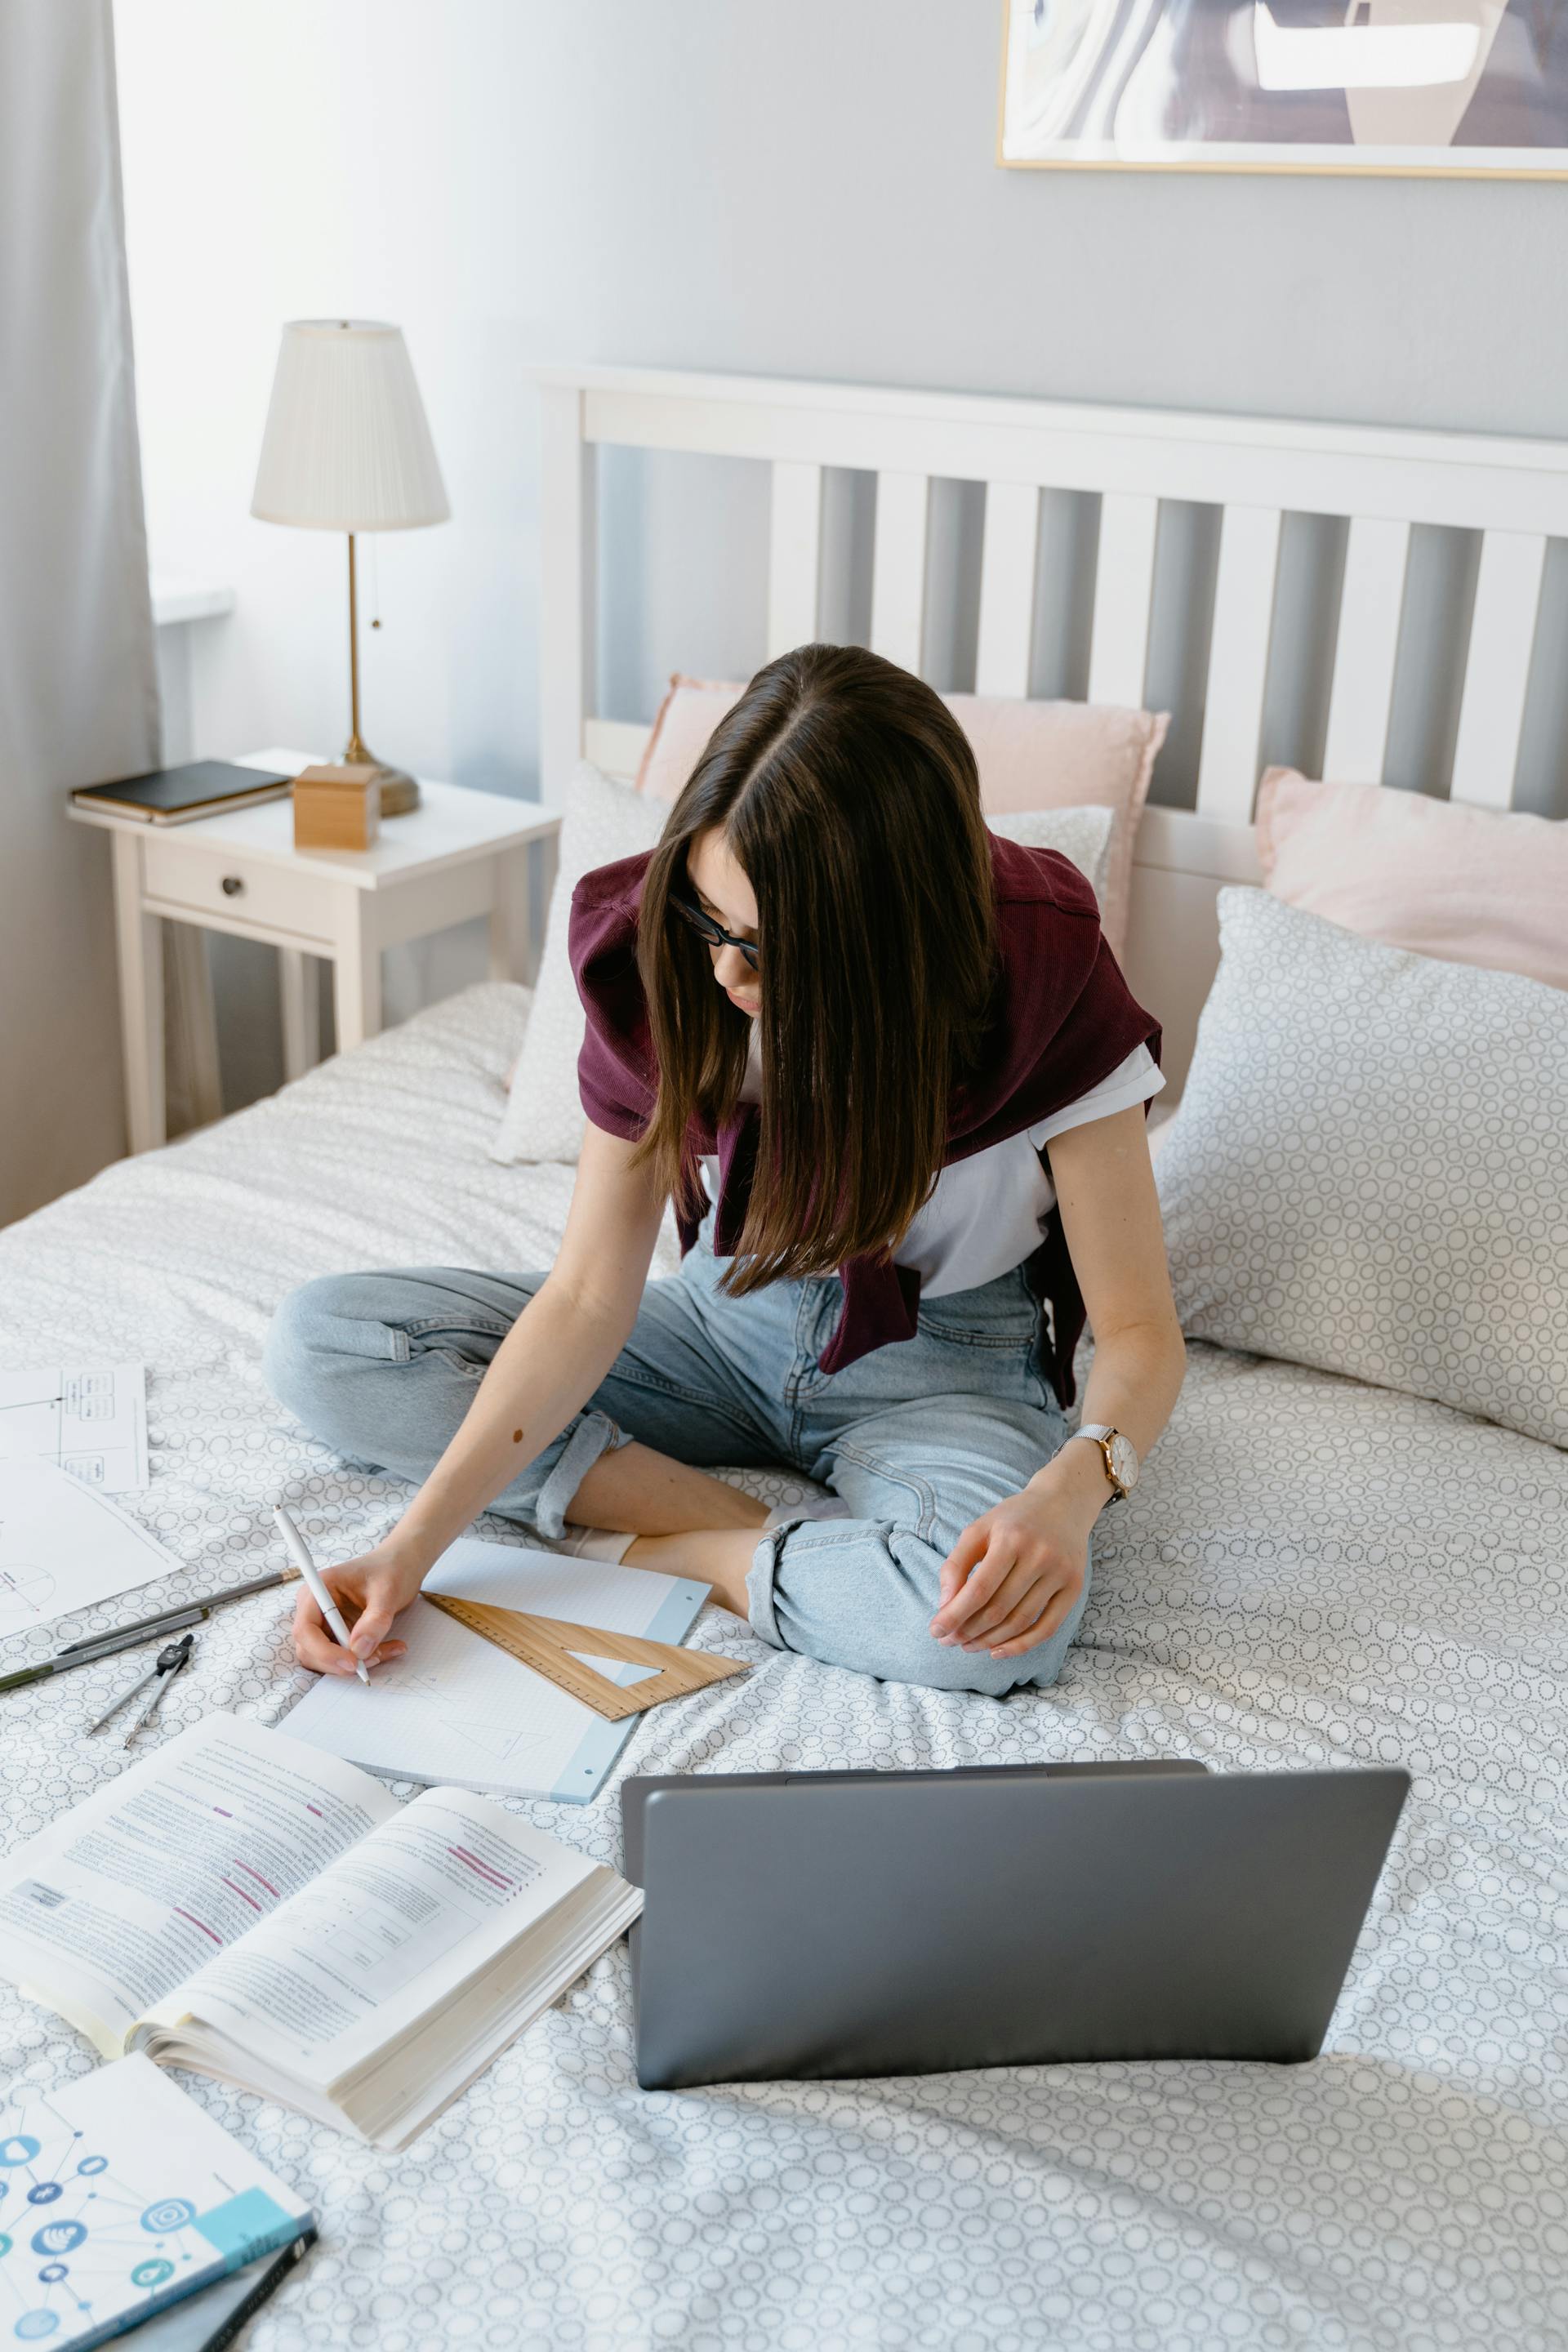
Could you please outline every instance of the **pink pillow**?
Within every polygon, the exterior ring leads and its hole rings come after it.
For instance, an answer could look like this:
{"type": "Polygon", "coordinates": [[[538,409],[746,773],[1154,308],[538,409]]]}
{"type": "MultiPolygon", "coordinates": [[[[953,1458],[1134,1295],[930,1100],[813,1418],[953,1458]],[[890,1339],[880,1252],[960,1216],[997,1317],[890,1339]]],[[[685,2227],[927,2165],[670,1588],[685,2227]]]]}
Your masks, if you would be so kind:
{"type": "Polygon", "coordinates": [[[1381,942],[1439,959],[1514,972],[1568,991],[1568,824],[1527,814],[1500,813],[1373,784],[1313,782],[1293,771],[1276,768],[1265,773],[1258,802],[1257,841],[1266,886],[1279,898],[1381,942]]]}
{"type": "Polygon", "coordinates": [[[635,789],[657,800],[673,803],[689,778],[717,723],[746,690],[744,683],[700,680],[674,673],[647,737],[634,782],[635,789]]]}
{"type": "MultiPolygon", "coordinates": [[[[1133,841],[1149,788],[1154,760],[1168,730],[1169,714],[1061,701],[1037,701],[955,694],[943,697],[974,750],[984,810],[994,814],[1090,806],[1110,807],[1117,813],[1108,856],[1102,907],[1103,929],[1114,952],[1121,953],[1127,929],[1133,841]]],[[[655,721],[636,778],[637,790],[673,802],[686,783],[719,720],[745,690],[743,684],[696,680],[676,675],[655,721]]]]}

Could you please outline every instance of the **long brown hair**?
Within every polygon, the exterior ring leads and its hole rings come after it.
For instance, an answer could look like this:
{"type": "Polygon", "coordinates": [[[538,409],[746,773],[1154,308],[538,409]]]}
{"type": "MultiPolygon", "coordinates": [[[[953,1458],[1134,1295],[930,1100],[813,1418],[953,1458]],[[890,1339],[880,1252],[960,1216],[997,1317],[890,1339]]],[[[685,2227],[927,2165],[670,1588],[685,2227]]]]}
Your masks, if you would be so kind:
{"type": "Polygon", "coordinates": [[[891,1250],[930,1192],[942,1165],[952,1088],[978,1043],[995,978],[994,892],[974,761],[964,735],[937,694],[913,676],[861,648],[813,644],[771,661],[718,726],[673,810],[649,866],[640,900],[637,953],[658,1068],[657,1102],[637,1153],[684,1202],[701,1198],[689,1125],[695,1117],[718,1126],[734,1111],[745,1071],[751,1023],[714,983],[708,945],[669,907],[671,893],[689,895],[688,850],[715,826],[751,882],[758,906],[762,1118],[748,1213],[726,1286],[742,1295],[773,1280],[825,1274],[851,1257],[891,1250]]]}

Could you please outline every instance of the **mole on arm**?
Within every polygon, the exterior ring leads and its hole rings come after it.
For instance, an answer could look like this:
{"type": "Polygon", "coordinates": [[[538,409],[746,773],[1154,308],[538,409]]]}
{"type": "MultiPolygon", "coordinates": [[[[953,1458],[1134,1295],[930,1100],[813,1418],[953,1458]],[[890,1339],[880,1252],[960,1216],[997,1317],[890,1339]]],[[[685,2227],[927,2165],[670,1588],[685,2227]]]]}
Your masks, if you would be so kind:
{"type": "Polygon", "coordinates": [[[513,1444],[521,1444],[523,1436],[523,1430],[520,1428],[513,1431],[513,1444]]]}

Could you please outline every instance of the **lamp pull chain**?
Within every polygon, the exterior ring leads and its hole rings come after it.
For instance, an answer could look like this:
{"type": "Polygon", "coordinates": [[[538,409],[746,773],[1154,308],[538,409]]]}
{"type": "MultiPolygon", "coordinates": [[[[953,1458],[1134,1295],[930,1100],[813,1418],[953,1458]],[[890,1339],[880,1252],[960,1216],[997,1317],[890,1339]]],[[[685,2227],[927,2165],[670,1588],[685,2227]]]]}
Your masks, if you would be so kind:
{"type": "Polygon", "coordinates": [[[373,535],[369,551],[370,593],[369,600],[372,615],[369,625],[373,631],[379,631],[382,626],[379,601],[379,582],[378,555],[375,539],[373,535]]]}

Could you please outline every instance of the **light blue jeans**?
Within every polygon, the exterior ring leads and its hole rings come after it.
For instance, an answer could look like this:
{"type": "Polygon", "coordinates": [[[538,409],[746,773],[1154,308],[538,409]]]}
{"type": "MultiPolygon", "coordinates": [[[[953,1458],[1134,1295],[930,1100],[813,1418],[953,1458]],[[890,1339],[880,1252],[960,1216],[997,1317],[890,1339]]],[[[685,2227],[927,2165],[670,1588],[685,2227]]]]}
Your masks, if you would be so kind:
{"type": "MultiPolygon", "coordinates": [[[[710,1221],[677,1276],[647,1285],[632,1335],[605,1381],[562,1433],[502,1491],[490,1508],[547,1537],[559,1538],[579,1484],[602,1453],[633,1439],[696,1467],[786,1465],[837,1491],[850,1517],[790,1524],[761,1537],[748,1580],[752,1628],[769,1644],[888,1680],[1001,1696],[1017,1685],[1052,1684],[1077,1631],[1083,1602],[1048,1642],[1017,1658],[999,1661],[940,1644],[929,1633],[942,1563],[963,1528],[1027,1482],[1067,1438],[1067,1425],[1037,1361],[1038,1312],[1019,1269],[980,1287],[923,1302],[915,1339],[887,1345],[832,1375],[816,1364],[841,1309],[837,1276],[777,1283],[740,1300],[721,1291],[710,1221]]],[[[342,1456],[417,1484],[426,1477],[455,1433],[498,1346],[545,1277],[436,1269],[353,1273],[313,1280],[284,1298],[268,1336],[265,1370],[273,1391],[313,1434],[342,1456]]]]}

